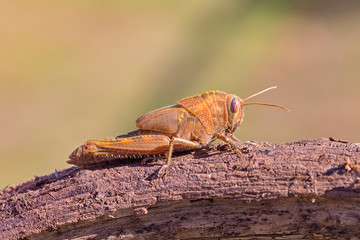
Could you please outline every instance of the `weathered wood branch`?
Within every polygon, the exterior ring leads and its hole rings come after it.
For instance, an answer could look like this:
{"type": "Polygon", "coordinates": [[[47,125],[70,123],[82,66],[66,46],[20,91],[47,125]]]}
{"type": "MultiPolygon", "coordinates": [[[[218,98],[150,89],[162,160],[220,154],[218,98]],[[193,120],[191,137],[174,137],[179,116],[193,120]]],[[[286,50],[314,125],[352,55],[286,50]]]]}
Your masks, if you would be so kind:
{"type": "Polygon", "coordinates": [[[222,145],[215,146],[210,149],[176,156],[165,177],[151,179],[152,174],[162,165],[163,159],[143,164],[139,160],[125,161],[82,169],[74,167],[20,184],[7,187],[0,192],[0,239],[140,239],[237,238],[248,239],[268,237],[275,239],[337,237],[360,236],[360,143],[343,143],[324,138],[290,143],[262,143],[246,144],[249,152],[235,153],[222,145]]]}

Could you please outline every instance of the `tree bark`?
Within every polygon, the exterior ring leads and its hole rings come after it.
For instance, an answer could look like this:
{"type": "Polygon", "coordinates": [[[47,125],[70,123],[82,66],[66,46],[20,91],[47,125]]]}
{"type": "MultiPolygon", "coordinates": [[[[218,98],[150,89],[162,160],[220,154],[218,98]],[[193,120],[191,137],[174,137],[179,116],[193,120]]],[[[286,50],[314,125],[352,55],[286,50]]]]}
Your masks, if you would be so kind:
{"type": "Polygon", "coordinates": [[[84,169],[74,167],[57,172],[23,183],[7,187],[0,192],[0,239],[195,239],[227,239],[315,239],[348,238],[360,236],[360,144],[331,139],[321,138],[290,143],[278,143],[258,142],[244,143],[245,149],[241,152],[234,152],[224,144],[192,152],[174,155],[172,163],[163,177],[154,177],[154,173],[165,161],[160,159],[145,163],[140,160],[124,160],[113,163],[88,167],[84,169]]]}

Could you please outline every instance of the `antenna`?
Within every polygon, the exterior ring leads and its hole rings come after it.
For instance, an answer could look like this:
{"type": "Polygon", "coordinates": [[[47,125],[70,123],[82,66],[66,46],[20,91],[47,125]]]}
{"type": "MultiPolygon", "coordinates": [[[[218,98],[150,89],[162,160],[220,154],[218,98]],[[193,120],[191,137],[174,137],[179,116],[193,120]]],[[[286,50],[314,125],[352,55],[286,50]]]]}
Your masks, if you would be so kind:
{"type": "MultiPolygon", "coordinates": [[[[291,111],[287,108],[280,105],[270,104],[258,102],[252,102],[250,103],[244,103],[244,107],[246,105],[261,105],[273,107],[277,107],[285,110],[289,112],[291,111]]],[[[274,86],[270,87],[266,89],[252,95],[242,100],[244,101],[244,102],[249,99],[261,94],[270,90],[277,88],[277,86],[274,86]]]]}
{"type": "Polygon", "coordinates": [[[266,89],[252,95],[242,100],[245,101],[256,96],[268,91],[272,89],[278,88],[277,87],[277,86],[274,86],[270,87],[266,89]]]}
{"type": "Polygon", "coordinates": [[[261,105],[273,107],[277,107],[285,110],[289,112],[290,112],[290,109],[287,108],[280,105],[270,104],[258,102],[252,102],[250,103],[244,103],[244,107],[246,105],[261,105]]]}

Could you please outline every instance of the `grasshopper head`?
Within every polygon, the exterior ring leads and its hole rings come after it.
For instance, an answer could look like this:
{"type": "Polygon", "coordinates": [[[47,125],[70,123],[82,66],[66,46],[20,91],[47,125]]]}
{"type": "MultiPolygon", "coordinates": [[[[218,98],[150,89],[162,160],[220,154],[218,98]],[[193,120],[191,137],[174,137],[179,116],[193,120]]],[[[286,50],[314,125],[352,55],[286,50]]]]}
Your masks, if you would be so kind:
{"type": "Polygon", "coordinates": [[[227,97],[226,102],[227,110],[228,114],[227,129],[229,132],[233,133],[236,129],[241,123],[243,118],[244,111],[244,105],[243,100],[242,100],[237,96],[233,94],[229,94],[227,97]]]}
{"type": "Polygon", "coordinates": [[[290,112],[290,110],[282,106],[273,104],[262,103],[258,102],[244,103],[245,102],[249,99],[263,93],[276,88],[276,86],[272,86],[274,87],[271,87],[256,93],[242,100],[237,96],[233,94],[229,94],[226,101],[228,116],[227,131],[231,133],[233,133],[236,129],[241,123],[243,119],[244,111],[244,106],[247,105],[263,105],[273,107],[277,107],[285,110],[289,112],[290,112]]]}

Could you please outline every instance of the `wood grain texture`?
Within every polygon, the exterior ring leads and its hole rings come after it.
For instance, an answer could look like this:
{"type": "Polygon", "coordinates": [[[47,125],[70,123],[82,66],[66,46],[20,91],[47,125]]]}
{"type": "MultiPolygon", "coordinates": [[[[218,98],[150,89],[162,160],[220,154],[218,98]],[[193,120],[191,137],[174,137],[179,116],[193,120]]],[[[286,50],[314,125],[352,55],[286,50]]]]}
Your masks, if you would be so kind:
{"type": "Polygon", "coordinates": [[[152,174],[163,164],[164,160],[160,159],[144,164],[140,160],[122,161],[116,163],[93,166],[83,169],[74,167],[26,182],[6,187],[0,193],[0,239],[192,239],[197,238],[216,239],[220,238],[239,239],[332,239],[336,237],[357,239],[360,233],[360,143],[347,143],[321,138],[290,143],[274,143],[262,142],[244,143],[248,148],[248,152],[236,153],[228,149],[226,145],[220,145],[190,153],[175,156],[165,177],[151,179],[152,174]]]}

